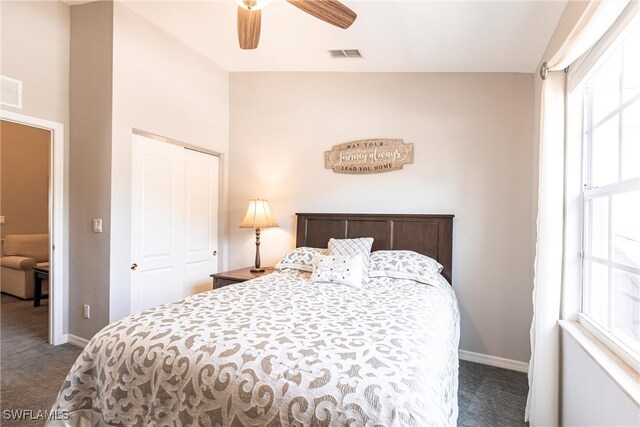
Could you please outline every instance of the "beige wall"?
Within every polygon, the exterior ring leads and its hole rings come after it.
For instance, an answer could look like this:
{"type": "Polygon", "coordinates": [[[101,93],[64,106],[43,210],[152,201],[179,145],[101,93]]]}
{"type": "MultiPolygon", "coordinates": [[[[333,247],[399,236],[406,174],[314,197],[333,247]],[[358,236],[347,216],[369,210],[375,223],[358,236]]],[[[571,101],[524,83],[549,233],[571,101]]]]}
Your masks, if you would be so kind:
{"type": "Polygon", "coordinates": [[[23,81],[23,109],[1,106],[5,109],[36,117],[61,123],[68,125],[69,51],[69,30],[70,17],[69,6],[59,1],[0,1],[1,25],[1,70],[3,75],[23,81]]]}
{"type": "Polygon", "coordinates": [[[109,323],[109,275],[110,239],[111,230],[110,223],[111,199],[110,195],[111,173],[112,101],[113,2],[95,2],[71,7],[71,26],[70,109],[71,123],[70,182],[70,269],[69,332],[74,335],[90,339],[96,332],[109,323]],[[92,218],[103,219],[103,233],[93,233],[92,227],[92,218]],[[91,319],[83,319],[83,304],[91,305],[91,319]]]}
{"type": "Polygon", "coordinates": [[[231,73],[230,95],[231,117],[229,222],[230,226],[230,268],[251,265],[254,252],[253,231],[237,228],[249,199],[257,196],[269,199],[280,228],[263,230],[261,249],[265,265],[275,263],[284,251],[294,246],[294,212],[455,213],[454,233],[453,283],[459,299],[462,315],[461,349],[526,362],[530,357],[529,337],[534,245],[532,232],[533,224],[533,76],[524,74],[231,73]],[[335,144],[352,140],[377,137],[400,138],[415,144],[415,163],[400,171],[370,175],[341,175],[324,168],[323,152],[335,144]]]}
{"type": "Polygon", "coordinates": [[[0,120],[1,174],[0,178],[1,190],[0,215],[5,216],[5,223],[0,225],[2,236],[9,234],[49,233],[48,214],[49,182],[49,152],[51,140],[51,131],[0,120]]]}
{"type": "MultiPolygon", "coordinates": [[[[23,102],[22,109],[2,106],[3,109],[38,118],[64,124],[64,191],[62,197],[64,199],[63,214],[64,227],[67,231],[69,224],[69,195],[68,191],[69,175],[69,79],[70,47],[70,9],[67,4],[57,1],[0,1],[0,66],[1,74],[23,81],[23,102]]],[[[69,264],[68,253],[64,253],[64,277],[68,278],[69,264]]],[[[68,330],[67,316],[65,312],[63,330],[65,334],[68,330]]],[[[65,249],[69,246],[68,233],[63,236],[65,249]]],[[[68,307],[68,292],[63,297],[65,307],[68,307]]]]}
{"type": "MultiPolygon", "coordinates": [[[[227,72],[120,3],[115,3],[114,23],[113,94],[113,128],[111,196],[111,266],[110,321],[129,314],[130,288],[131,239],[131,153],[132,129],[138,129],[220,153],[222,170],[226,172],[229,135],[229,85],[227,72]]],[[[226,225],[227,180],[225,176],[221,186],[221,199],[222,226],[226,225]]],[[[222,245],[220,252],[225,253],[226,232],[223,226],[219,234],[222,245]]]]}

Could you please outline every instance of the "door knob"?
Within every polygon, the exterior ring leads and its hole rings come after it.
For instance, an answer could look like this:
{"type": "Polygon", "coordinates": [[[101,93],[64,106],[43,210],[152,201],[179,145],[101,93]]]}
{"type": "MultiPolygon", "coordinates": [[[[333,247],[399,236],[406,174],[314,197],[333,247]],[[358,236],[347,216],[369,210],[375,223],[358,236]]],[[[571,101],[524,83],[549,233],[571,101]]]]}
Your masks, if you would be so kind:
{"type": "Polygon", "coordinates": [[[217,252],[215,249],[212,253],[213,256],[217,256],[217,252]]]}
{"type": "Polygon", "coordinates": [[[131,270],[135,271],[137,269],[138,265],[136,263],[132,263],[130,269],[131,267],[131,270]]]}

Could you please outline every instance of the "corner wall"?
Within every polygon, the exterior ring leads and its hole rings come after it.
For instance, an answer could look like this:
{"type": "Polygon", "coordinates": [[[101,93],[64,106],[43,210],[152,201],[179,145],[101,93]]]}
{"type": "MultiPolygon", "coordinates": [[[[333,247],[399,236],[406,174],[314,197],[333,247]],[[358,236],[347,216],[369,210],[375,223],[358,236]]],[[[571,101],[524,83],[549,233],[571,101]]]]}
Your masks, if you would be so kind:
{"type": "Polygon", "coordinates": [[[89,339],[109,322],[109,297],[110,275],[109,267],[111,223],[110,210],[112,116],[113,2],[99,1],[71,7],[71,27],[70,108],[71,124],[70,179],[70,202],[69,255],[70,259],[69,296],[69,334],[89,339]],[[94,218],[103,220],[103,233],[92,232],[92,222],[94,218]],[[91,317],[87,320],[83,316],[83,304],[91,305],[91,317]]]}
{"type": "Polygon", "coordinates": [[[295,212],[454,213],[454,224],[453,285],[459,299],[462,316],[461,349],[521,361],[528,361],[530,356],[529,331],[532,313],[531,301],[534,243],[531,231],[534,226],[532,183],[533,169],[533,76],[529,74],[469,73],[428,74],[398,73],[232,73],[230,82],[231,136],[229,221],[230,225],[230,268],[251,265],[255,249],[253,231],[238,228],[250,198],[267,197],[280,228],[262,230],[261,247],[264,265],[273,265],[285,251],[295,246],[295,212]],[[415,162],[399,171],[368,175],[343,175],[324,168],[324,152],[337,143],[376,137],[399,138],[415,144],[415,162]]]}
{"type": "MultiPolygon", "coordinates": [[[[113,321],[129,314],[130,300],[130,264],[136,261],[131,259],[131,210],[132,130],[136,129],[213,151],[221,154],[220,164],[224,175],[221,191],[220,254],[226,254],[226,206],[228,187],[227,181],[229,136],[229,76],[226,71],[117,1],[114,5],[113,64],[113,128],[111,178],[111,221],[110,274],[111,280],[109,321],[113,321]]],[[[222,258],[220,267],[224,268],[226,262],[222,258]]]]}
{"type": "MultiPolygon", "coordinates": [[[[224,172],[227,168],[229,107],[228,96],[228,73],[119,2],[93,2],[72,7],[71,103],[72,119],[72,226],[71,230],[72,284],[69,312],[71,328],[70,333],[88,340],[102,327],[130,313],[131,224],[131,203],[132,131],[137,129],[220,153],[224,172]],[[102,218],[103,233],[93,233],[90,226],[92,218],[102,218]],[[82,318],[82,304],[90,304],[92,308],[91,320],[82,318]]],[[[225,254],[227,182],[226,175],[222,186],[221,205],[220,252],[225,254]]],[[[222,259],[221,268],[226,266],[222,259]]]]}

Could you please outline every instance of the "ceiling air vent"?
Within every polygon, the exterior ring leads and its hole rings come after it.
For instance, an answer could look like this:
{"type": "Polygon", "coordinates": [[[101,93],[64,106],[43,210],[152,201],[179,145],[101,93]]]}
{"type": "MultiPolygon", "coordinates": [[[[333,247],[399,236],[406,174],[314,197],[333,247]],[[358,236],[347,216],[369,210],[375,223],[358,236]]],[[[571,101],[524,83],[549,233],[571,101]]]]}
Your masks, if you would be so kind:
{"type": "Polygon", "coordinates": [[[340,58],[362,58],[362,56],[359,50],[355,49],[349,49],[341,50],[343,49],[338,49],[336,50],[327,50],[327,51],[331,57],[335,59],[340,58]]]}
{"type": "Polygon", "coordinates": [[[0,76],[0,104],[9,106],[17,108],[22,108],[22,81],[11,78],[4,76],[0,76]]]}

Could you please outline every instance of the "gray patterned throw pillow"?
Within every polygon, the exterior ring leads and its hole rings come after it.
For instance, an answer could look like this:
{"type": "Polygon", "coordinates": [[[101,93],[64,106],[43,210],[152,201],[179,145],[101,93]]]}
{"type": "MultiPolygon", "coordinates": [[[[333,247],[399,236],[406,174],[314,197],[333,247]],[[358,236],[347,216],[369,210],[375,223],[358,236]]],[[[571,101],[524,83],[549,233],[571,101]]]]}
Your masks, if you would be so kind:
{"type": "Polygon", "coordinates": [[[290,268],[309,272],[313,272],[313,267],[314,257],[317,255],[324,255],[328,254],[328,250],[325,248],[299,247],[286,253],[284,256],[276,266],[277,269],[290,268]]]}
{"type": "Polygon", "coordinates": [[[370,277],[389,277],[414,280],[423,283],[430,284],[434,276],[439,274],[442,270],[443,266],[433,259],[429,257],[413,251],[403,250],[385,250],[372,253],[370,259],[370,277]]]}
{"type": "Polygon", "coordinates": [[[342,239],[330,239],[328,245],[329,255],[354,255],[361,254],[363,271],[362,273],[363,282],[368,282],[369,278],[369,262],[373,242],[373,238],[368,237],[366,238],[342,239]]]}

